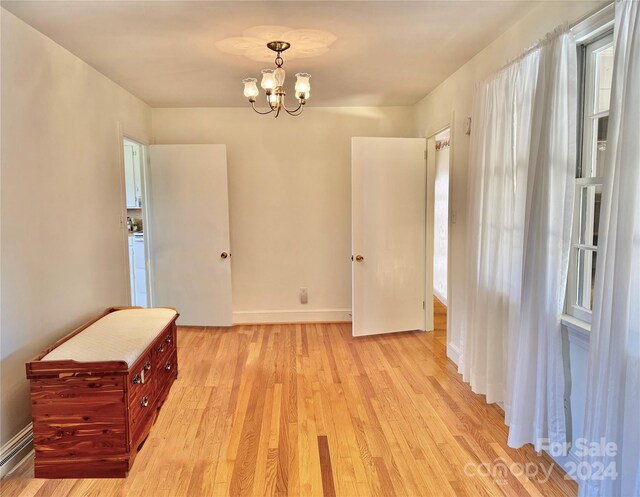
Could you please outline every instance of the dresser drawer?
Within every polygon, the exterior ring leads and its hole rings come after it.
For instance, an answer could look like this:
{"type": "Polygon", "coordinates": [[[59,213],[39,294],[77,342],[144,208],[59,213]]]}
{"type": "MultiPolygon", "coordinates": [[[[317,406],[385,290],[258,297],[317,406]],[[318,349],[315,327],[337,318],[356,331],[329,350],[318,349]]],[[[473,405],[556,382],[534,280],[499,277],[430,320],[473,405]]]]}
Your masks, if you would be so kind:
{"type": "Polygon", "coordinates": [[[169,356],[164,357],[162,362],[157,365],[160,371],[159,376],[159,383],[166,383],[166,377],[175,377],[176,373],[177,363],[177,354],[174,350],[169,356]]]}
{"type": "Polygon", "coordinates": [[[166,393],[176,378],[178,365],[177,362],[177,353],[175,350],[168,356],[163,358],[163,362],[158,364],[157,386],[158,398],[163,401],[166,393]]]}
{"type": "Polygon", "coordinates": [[[129,408],[130,430],[133,439],[134,439],[140,425],[144,423],[150,413],[154,411],[156,396],[156,380],[153,379],[144,383],[141,388],[136,391],[130,391],[129,400],[129,408]]]}
{"type": "Polygon", "coordinates": [[[159,369],[162,364],[175,350],[175,335],[172,329],[170,329],[162,333],[154,343],[153,348],[154,361],[159,369]]]}
{"type": "Polygon", "coordinates": [[[148,433],[148,427],[153,423],[156,412],[156,389],[155,380],[145,385],[144,389],[137,394],[132,400],[129,406],[129,439],[133,448],[143,440],[143,434],[148,433]]]}
{"type": "Polygon", "coordinates": [[[152,359],[152,352],[150,352],[137,361],[132,370],[129,376],[129,389],[130,393],[134,393],[140,391],[144,385],[151,382],[153,378],[154,370],[152,359]]]}

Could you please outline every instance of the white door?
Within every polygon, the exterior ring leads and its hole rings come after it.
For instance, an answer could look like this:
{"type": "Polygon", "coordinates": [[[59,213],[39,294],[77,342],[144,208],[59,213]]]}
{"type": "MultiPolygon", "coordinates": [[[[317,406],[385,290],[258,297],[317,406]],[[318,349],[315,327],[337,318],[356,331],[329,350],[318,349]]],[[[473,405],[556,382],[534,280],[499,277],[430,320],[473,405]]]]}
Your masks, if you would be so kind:
{"type": "Polygon", "coordinates": [[[222,145],[151,145],[150,150],[151,216],[151,257],[153,266],[154,306],[173,306],[182,314],[178,322],[183,325],[208,326],[232,326],[231,284],[226,147],[222,145]]]}
{"type": "Polygon", "coordinates": [[[425,140],[414,138],[352,138],[352,231],[353,335],[357,336],[425,329],[425,191],[426,187],[425,140]]]}

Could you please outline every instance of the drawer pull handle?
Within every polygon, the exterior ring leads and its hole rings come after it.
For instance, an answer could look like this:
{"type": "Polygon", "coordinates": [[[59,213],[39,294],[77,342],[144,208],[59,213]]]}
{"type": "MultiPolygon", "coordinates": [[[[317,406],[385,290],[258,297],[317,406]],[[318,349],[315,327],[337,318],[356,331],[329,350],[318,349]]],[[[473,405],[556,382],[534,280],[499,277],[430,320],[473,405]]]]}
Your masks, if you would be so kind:
{"type": "Polygon", "coordinates": [[[164,351],[164,344],[160,344],[157,348],[157,351],[161,353],[162,352],[164,351]]]}
{"type": "Polygon", "coordinates": [[[166,363],[165,368],[163,368],[167,371],[170,371],[172,367],[172,364],[170,363],[166,363]]]}
{"type": "Polygon", "coordinates": [[[168,344],[170,344],[172,340],[172,339],[171,335],[167,335],[165,339],[165,342],[168,344]]]}
{"type": "Polygon", "coordinates": [[[148,396],[144,396],[142,399],[140,404],[142,408],[147,407],[149,403],[149,401],[148,396]]]}
{"type": "Polygon", "coordinates": [[[147,361],[144,367],[145,372],[146,371],[149,371],[151,368],[151,361],[147,361]]]}
{"type": "Polygon", "coordinates": [[[134,376],[133,380],[133,384],[138,384],[142,383],[142,379],[141,374],[138,374],[134,376]]]}

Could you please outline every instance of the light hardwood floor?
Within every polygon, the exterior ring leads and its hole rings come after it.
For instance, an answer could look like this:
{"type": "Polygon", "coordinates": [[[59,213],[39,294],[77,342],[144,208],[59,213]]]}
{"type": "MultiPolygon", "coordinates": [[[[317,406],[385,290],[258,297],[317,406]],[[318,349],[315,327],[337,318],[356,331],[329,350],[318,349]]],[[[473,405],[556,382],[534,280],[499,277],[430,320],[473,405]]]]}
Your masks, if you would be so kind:
{"type": "Polygon", "coordinates": [[[33,480],[31,464],[25,464],[12,478],[1,482],[1,496],[129,496],[162,497],[302,495],[333,496],[477,496],[500,495],[571,496],[577,493],[576,485],[555,468],[546,484],[539,481],[542,475],[530,478],[501,471],[495,476],[466,475],[483,462],[489,469],[516,463],[551,467],[551,459],[537,456],[531,447],[515,450],[506,447],[507,432],[501,411],[471,392],[445,354],[446,309],[436,302],[436,331],[432,333],[406,333],[366,338],[352,338],[348,324],[319,324],[238,326],[231,329],[178,329],[180,376],[127,480],[33,480]]]}

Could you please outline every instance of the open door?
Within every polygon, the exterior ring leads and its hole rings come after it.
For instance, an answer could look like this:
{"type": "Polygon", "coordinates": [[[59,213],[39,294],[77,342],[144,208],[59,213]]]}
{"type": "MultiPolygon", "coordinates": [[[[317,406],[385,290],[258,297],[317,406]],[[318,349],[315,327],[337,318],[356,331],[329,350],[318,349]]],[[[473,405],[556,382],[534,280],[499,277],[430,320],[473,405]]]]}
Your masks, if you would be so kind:
{"type": "Polygon", "coordinates": [[[352,138],[352,277],[353,335],[357,336],[425,329],[425,206],[426,184],[425,139],[413,138],[352,138]]]}
{"type": "Polygon", "coordinates": [[[181,313],[180,325],[209,326],[232,326],[231,276],[226,149],[225,145],[151,145],[150,150],[151,215],[152,231],[151,249],[154,281],[154,306],[173,306],[181,313]]]}

